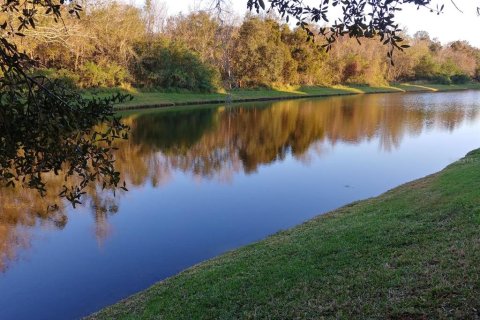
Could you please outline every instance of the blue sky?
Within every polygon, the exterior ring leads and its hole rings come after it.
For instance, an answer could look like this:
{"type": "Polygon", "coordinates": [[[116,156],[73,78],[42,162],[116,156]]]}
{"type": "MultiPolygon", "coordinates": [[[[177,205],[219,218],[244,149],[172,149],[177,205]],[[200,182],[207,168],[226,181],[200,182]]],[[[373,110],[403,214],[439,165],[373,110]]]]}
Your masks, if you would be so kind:
{"type": "MultiPolygon", "coordinates": [[[[405,30],[405,27],[411,35],[420,30],[425,30],[433,37],[438,38],[443,44],[455,40],[466,40],[475,46],[480,47],[480,18],[476,13],[476,7],[480,5],[480,0],[456,0],[457,4],[463,13],[459,12],[453,5],[450,0],[433,0],[433,5],[440,4],[445,4],[444,14],[438,16],[424,9],[419,11],[414,7],[405,7],[404,11],[399,13],[398,20],[405,30]]],[[[185,13],[190,11],[199,6],[207,6],[212,0],[162,0],[167,5],[169,14],[175,14],[181,11],[185,13]]],[[[240,15],[244,14],[246,10],[246,0],[230,0],[233,10],[240,15]]],[[[305,2],[312,5],[320,0],[305,0],[305,2]]]]}

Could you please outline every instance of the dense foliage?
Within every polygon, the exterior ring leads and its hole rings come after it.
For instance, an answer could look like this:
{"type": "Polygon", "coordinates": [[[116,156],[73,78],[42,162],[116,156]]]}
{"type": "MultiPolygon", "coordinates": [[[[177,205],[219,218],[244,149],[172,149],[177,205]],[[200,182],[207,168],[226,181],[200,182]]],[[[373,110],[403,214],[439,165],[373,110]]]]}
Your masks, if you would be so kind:
{"type": "MultiPolygon", "coordinates": [[[[169,17],[165,14],[158,16],[158,2],[149,1],[143,9],[113,1],[104,1],[100,3],[85,0],[86,8],[80,19],[66,18],[65,23],[68,31],[50,26],[45,29],[32,31],[30,38],[22,41],[21,45],[31,57],[37,57],[42,70],[38,71],[63,80],[68,84],[83,88],[129,86],[166,89],[185,89],[193,91],[214,91],[220,88],[271,87],[290,85],[328,85],[345,83],[379,85],[391,82],[424,80],[447,84],[465,82],[478,78],[480,67],[480,50],[460,41],[443,45],[423,31],[411,37],[396,30],[395,45],[410,44],[410,49],[395,53],[395,64],[391,65],[390,56],[392,42],[379,41],[371,38],[367,31],[362,31],[366,37],[359,46],[355,34],[341,32],[335,36],[335,45],[326,48],[322,45],[332,40],[307,41],[303,24],[294,29],[271,12],[265,16],[248,15],[241,21],[230,16],[225,17],[204,11],[200,11],[169,17]]],[[[315,34],[322,32],[321,28],[310,25],[308,30],[315,34]]]]}
{"type": "MultiPolygon", "coordinates": [[[[125,126],[113,114],[113,104],[127,98],[119,95],[103,99],[85,99],[62,81],[49,79],[32,71],[36,67],[35,62],[16,45],[28,32],[35,32],[39,19],[57,21],[62,18],[62,5],[66,2],[46,1],[3,1],[0,6],[0,16],[5,22],[1,25],[0,46],[0,186],[13,186],[17,185],[36,190],[43,196],[47,191],[46,174],[52,172],[65,178],[60,194],[74,205],[78,203],[86,187],[93,181],[100,181],[104,187],[117,187],[120,182],[119,172],[115,172],[112,143],[116,138],[126,137],[125,126]]],[[[71,16],[78,17],[81,8],[73,3],[65,8],[71,16]]]]}
{"type": "Polygon", "coordinates": [[[216,80],[217,76],[214,68],[201,62],[199,57],[180,43],[160,39],[156,41],[144,41],[136,44],[135,49],[137,56],[136,62],[132,67],[132,72],[136,79],[140,79],[136,82],[137,85],[160,88],[176,88],[201,91],[213,91],[216,87],[216,80]]]}

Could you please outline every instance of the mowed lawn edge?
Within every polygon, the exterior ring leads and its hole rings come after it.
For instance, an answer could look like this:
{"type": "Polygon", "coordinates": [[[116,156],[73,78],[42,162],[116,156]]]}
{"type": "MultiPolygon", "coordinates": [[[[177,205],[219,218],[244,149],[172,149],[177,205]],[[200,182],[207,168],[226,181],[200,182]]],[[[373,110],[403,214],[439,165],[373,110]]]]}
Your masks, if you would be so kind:
{"type": "Polygon", "coordinates": [[[357,202],[318,217],[291,229],[280,232],[261,241],[230,252],[195,266],[148,289],[88,317],[88,319],[269,319],[370,318],[386,319],[478,318],[480,308],[480,150],[475,150],[440,172],[398,187],[378,197],[357,202]]]}
{"type": "Polygon", "coordinates": [[[203,93],[181,92],[139,91],[130,92],[119,89],[104,89],[88,90],[84,92],[84,96],[89,97],[105,97],[117,92],[129,93],[134,99],[115,106],[117,111],[142,109],[157,108],[164,108],[181,106],[231,103],[296,99],[349,95],[384,93],[427,92],[462,91],[463,90],[476,90],[480,89],[480,83],[476,82],[466,84],[450,85],[428,84],[429,85],[406,84],[399,84],[381,87],[361,86],[310,87],[302,87],[294,89],[281,90],[267,89],[247,89],[235,90],[228,93],[203,93]]]}

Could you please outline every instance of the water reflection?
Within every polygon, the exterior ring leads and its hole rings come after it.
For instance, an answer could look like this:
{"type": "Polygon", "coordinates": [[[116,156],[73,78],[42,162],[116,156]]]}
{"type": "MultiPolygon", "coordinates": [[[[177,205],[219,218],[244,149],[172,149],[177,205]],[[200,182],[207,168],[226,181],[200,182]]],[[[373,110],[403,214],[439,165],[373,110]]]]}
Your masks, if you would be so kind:
{"type": "MultiPolygon", "coordinates": [[[[17,259],[16,250],[25,249],[31,246],[30,229],[38,228],[62,230],[68,224],[68,204],[58,201],[58,195],[64,184],[63,177],[48,174],[46,180],[50,191],[46,197],[41,197],[40,193],[20,188],[0,188],[0,272],[4,272],[8,269],[9,263],[17,259]]],[[[118,211],[117,198],[114,197],[112,192],[108,190],[103,190],[99,187],[91,187],[87,190],[87,194],[82,200],[84,206],[89,207],[95,220],[94,232],[98,242],[102,243],[109,233],[108,217],[118,211]]]]}
{"type": "MultiPolygon", "coordinates": [[[[199,179],[215,179],[226,182],[231,181],[236,173],[241,172],[253,175],[261,165],[281,161],[291,154],[296,160],[307,163],[310,156],[326,152],[326,147],[340,143],[357,144],[364,141],[379,140],[378,148],[386,153],[398,148],[407,135],[414,136],[435,129],[453,131],[462,124],[477,118],[479,110],[477,105],[465,99],[465,94],[415,94],[409,95],[370,95],[312,100],[301,100],[228,107],[216,107],[146,112],[128,116],[124,119],[132,128],[131,140],[119,142],[117,158],[117,165],[130,188],[140,187],[148,183],[154,186],[167,185],[177,170],[199,179]]],[[[62,203],[57,210],[48,210],[48,205],[55,202],[57,191],[50,192],[46,198],[41,198],[37,193],[20,189],[2,188],[0,192],[0,271],[5,271],[15,258],[17,250],[31,246],[30,230],[40,226],[48,228],[63,229],[68,222],[67,210],[62,203]]],[[[97,186],[89,188],[83,202],[90,210],[95,222],[94,233],[100,243],[110,234],[108,218],[119,211],[119,198],[97,186]]],[[[52,175],[48,180],[50,190],[60,189],[63,182],[60,177],[52,175]]]]}
{"type": "Polygon", "coordinates": [[[194,113],[186,111],[157,112],[134,115],[126,119],[132,127],[132,139],[120,147],[120,159],[119,164],[127,179],[134,185],[142,185],[148,181],[156,185],[168,182],[174,170],[180,170],[200,178],[213,178],[228,179],[236,172],[254,173],[259,166],[282,160],[290,153],[298,160],[305,160],[310,152],[320,154],[324,145],[334,145],[339,142],[356,144],[378,138],[380,150],[388,152],[399,147],[403,138],[407,135],[414,136],[435,128],[452,131],[466,121],[471,121],[477,117],[479,111],[478,106],[465,104],[461,101],[445,103],[431,99],[427,105],[417,95],[400,95],[367,95],[359,97],[340,97],[320,100],[284,101],[270,104],[198,110],[194,113]]]}

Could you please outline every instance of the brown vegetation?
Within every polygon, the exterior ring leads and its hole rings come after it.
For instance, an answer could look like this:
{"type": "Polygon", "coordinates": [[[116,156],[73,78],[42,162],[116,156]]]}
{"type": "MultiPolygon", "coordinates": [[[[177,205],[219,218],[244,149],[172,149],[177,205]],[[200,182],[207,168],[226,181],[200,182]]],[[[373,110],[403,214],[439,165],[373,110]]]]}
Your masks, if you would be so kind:
{"type": "Polygon", "coordinates": [[[286,85],[329,85],[342,83],[380,85],[390,82],[425,80],[447,84],[453,82],[459,83],[479,78],[480,50],[460,40],[443,46],[425,32],[419,32],[412,37],[402,35],[411,47],[403,52],[396,52],[393,67],[387,57],[388,47],[376,39],[364,39],[359,46],[355,38],[340,37],[328,55],[322,47],[322,39],[307,42],[305,32],[300,29],[293,29],[274,16],[247,15],[241,22],[233,17],[220,17],[204,11],[168,17],[160,2],[150,0],[143,9],[113,1],[84,1],[85,9],[80,19],[65,16],[65,28],[60,28],[50,20],[40,21],[37,28],[28,30],[28,35],[21,44],[31,57],[38,60],[41,73],[63,79],[73,85],[86,88],[91,87],[133,86],[166,89],[176,88],[198,91],[211,91],[221,88],[271,87],[286,85]]]}

